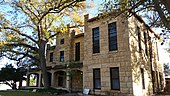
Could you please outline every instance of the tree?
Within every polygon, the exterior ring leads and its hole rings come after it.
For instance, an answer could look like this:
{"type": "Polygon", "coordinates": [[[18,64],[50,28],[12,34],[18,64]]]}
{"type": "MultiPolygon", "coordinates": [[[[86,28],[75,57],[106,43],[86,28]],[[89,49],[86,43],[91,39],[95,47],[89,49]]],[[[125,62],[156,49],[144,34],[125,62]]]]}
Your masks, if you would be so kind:
{"type": "Polygon", "coordinates": [[[164,70],[165,76],[168,76],[170,72],[169,63],[165,64],[164,65],[164,70]]]}
{"type": "Polygon", "coordinates": [[[5,84],[9,86],[13,89],[17,89],[16,86],[16,82],[18,82],[22,79],[24,74],[26,73],[20,69],[22,68],[15,68],[11,65],[13,64],[8,64],[6,65],[4,66],[6,67],[1,68],[0,73],[0,80],[1,84],[5,84]]]}
{"type": "Polygon", "coordinates": [[[52,42],[52,41],[59,31],[60,32],[67,32],[68,28],[69,27],[64,24],[65,23],[63,19],[68,19],[68,18],[72,20],[72,22],[76,22],[76,25],[80,25],[82,24],[80,15],[77,15],[80,13],[79,9],[85,9],[85,3],[80,1],[84,1],[82,0],[15,0],[12,2],[7,2],[3,3],[11,7],[13,9],[8,12],[5,13],[7,14],[1,13],[0,16],[0,27],[1,35],[3,35],[0,46],[1,48],[1,57],[5,56],[6,57],[17,61],[20,62],[23,60],[34,60],[41,70],[42,71],[42,75],[44,82],[44,86],[45,88],[49,88],[49,81],[46,66],[46,47],[47,43],[52,42]]]}
{"type": "MultiPolygon", "coordinates": [[[[133,14],[136,13],[134,14],[139,14],[145,17],[145,20],[146,18],[148,23],[150,26],[148,27],[152,27],[152,26],[164,28],[164,30],[163,30],[161,35],[166,35],[164,34],[170,33],[170,5],[169,0],[111,0],[107,1],[105,0],[104,7],[102,11],[106,12],[111,11],[114,9],[119,9],[119,11],[123,12],[128,11],[133,14]]],[[[163,38],[166,39],[166,38],[167,37],[163,38]]]]}

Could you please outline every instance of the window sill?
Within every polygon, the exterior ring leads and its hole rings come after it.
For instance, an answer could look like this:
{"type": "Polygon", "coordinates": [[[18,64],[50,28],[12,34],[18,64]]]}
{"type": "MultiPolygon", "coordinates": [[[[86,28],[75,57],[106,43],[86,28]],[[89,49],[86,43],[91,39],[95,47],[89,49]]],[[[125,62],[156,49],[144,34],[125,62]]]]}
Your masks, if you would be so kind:
{"type": "Polygon", "coordinates": [[[101,54],[100,53],[92,53],[92,56],[96,56],[101,54]]]}
{"type": "Polygon", "coordinates": [[[113,50],[115,51],[108,51],[109,54],[114,53],[118,53],[118,50],[113,50]]]}

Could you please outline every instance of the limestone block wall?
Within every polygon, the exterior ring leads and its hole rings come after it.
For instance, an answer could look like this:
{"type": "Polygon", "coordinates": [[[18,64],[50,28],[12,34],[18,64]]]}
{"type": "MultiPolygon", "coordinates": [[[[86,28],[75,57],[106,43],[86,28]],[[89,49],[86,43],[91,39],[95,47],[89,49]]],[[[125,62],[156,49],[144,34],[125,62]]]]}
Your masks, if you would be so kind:
{"type": "Polygon", "coordinates": [[[88,21],[89,19],[87,14],[85,17],[85,24],[84,43],[84,52],[83,71],[83,87],[86,88],[90,89],[92,93],[99,94],[109,94],[107,93],[118,95],[131,95],[133,91],[132,88],[132,76],[131,63],[131,59],[129,45],[129,34],[127,28],[127,18],[122,18],[126,16],[122,15],[117,17],[112,17],[112,16],[104,18],[100,18],[96,20],[89,22],[88,21]],[[118,50],[114,51],[109,51],[108,46],[108,24],[114,22],[116,22],[117,30],[117,36],[118,50]],[[120,88],[120,90],[111,90],[110,73],[110,68],[112,68],[113,67],[119,67],[120,88]],[[94,27],[99,27],[100,35],[100,53],[93,54],[92,49],[92,28],[96,28],[94,27]],[[95,68],[100,68],[101,80],[101,88],[100,90],[94,89],[93,84],[93,69],[95,68]]]}
{"type": "MultiPolygon", "coordinates": [[[[128,23],[129,29],[128,27],[129,31],[129,40],[131,55],[132,74],[133,90],[134,95],[137,96],[146,96],[146,93],[150,90],[152,90],[151,81],[151,72],[149,58],[146,54],[145,49],[145,47],[143,32],[147,32],[148,31],[144,28],[144,24],[140,23],[135,17],[132,17],[128,19],[129,21],[129,25],[128,23]],[[145,88],[144,90],[142,86],[142,82],[141,67],[144,71],[144,77],[147,77],[145,78],[144,78],[145,84],[145,88]],[[141,40],[141,51],[140,53],[139,44],[139,40],[138,36],[137,27],[139,27],[140,34],[141,40]]],[[[149,93],[148,94],[149,96],[149,93]]]]}
{"type": "Polygon", "coordinates": [[[154,78],[154,86],[153,83],[153,77],[152,75],[154,70],[154,77],[156,77],[156,76],[155,72],[158,71],[158,73],[163,74],[162,67],[159,63],[158,50],[157,46],[157,42],[158,38],[156,36],[152,31],[147,29],[145,24],[134,17],[132,15],[132,17],[128,19],[128,29],[130,34],[129,35],[129,43],[131,54],[132,75],[133,87],[133,92],[135,96],[148,96],[152,94],[153,94],[153,87],[153,85],[155,89],[154,90],[157,91],[159,85],[161,86],[159,82],[161,82],[162,82],[158,75],[158,78],[154,78]],[[139,44],[139,40],[138,36],[137,27],[139,28],[141,41],[141,51],[140,53],[139,44]],[[144,82],[145,88],[142,87],[142,78],[141,67],[144,71],[144,82]],[[148,34],[146,39],[147,41],[146,43],[144,40],[144,31],[147,35],[148,34]],[[147,51],[146,49],[147,47],[147,51]],[[158,82],[156,82],[157,80],[158,82]],[[140,95],[139,93],[140,91],[140,95]],[[153,47],[150,47],[151,46],[153,47]],[[149,51],[150,50],[152,51],[149,51]]]}
{"type": "Polygon", "coordinates": [[[71,40],[72,41],[71,44],[71,55],[70,53],[71,57],[70,55],[70,60],[74,62],[75,60],[75,55],[76,57],[75,50],[76,43],[80,42],[80,61],[75,61],[78,62],[83,62],[84,58],[84,35],[82,32],[79,37],[78,35],[77,37],[75,34],[71,40]]]}

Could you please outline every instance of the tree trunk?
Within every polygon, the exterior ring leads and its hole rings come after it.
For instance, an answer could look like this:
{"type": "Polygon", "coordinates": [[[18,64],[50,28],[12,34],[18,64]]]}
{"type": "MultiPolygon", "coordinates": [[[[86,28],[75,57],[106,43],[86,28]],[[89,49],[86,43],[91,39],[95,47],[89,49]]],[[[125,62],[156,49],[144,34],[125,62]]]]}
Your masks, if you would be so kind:
{"type": "Polygon", "coordinates": [[[18,89],[21,89],[22,85],[23,75],[21,75],[20,78],[19,82],[19,86],[18,89]]]}
{"type": "Polygon", "coordinates": [[[46,41],[41,39],[39,42],[39,52],[40,64],[42,73],[42,77],[44,82],[44,87],[48,89],[50,87],[49,82],[47,70],[46,65],[45,50],[46,52],[45,47],[47,42],[46,41]]]}
{"type": "Polygon", "coordinates": [[[169,30],[170,28],[169,23],[163,11],[162,10],[158,0],[153,0],[155,10],[158,12],[159,16],[161,19],[161,20],[166,28],[169,30]]]}
{"type": "Polygon", "coordinates": [[[18,89],[16,87],[16,82],[15,81],[10,85],[12,85],[12,89],[14,90],[18,89]]]}

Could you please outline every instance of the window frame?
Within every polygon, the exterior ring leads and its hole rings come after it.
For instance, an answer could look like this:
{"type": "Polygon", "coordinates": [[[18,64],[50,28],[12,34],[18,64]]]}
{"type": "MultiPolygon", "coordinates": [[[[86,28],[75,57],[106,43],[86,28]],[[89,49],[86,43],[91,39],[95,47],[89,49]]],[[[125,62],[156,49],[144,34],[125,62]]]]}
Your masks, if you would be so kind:
{"type": "Polygon", "coordinates": [[[96,28],[92,28],[92,39],[93,47],[92,45],[93,49],[93,54],[98,53],[100,53],[100,28],[98,27],[94,27],[96,28]],[[97,30],[99,31],[96,31],[97,30]],[[97,33],[97,34],[96,35],[96,33],[97,33]]]}
{"type": "Polygon", "coordinates": [[[110,70],[110,78],[111,90],[119,90],[120,92],[120,80],[119,67],[111,67],[110,70]],[[114,80],[118,80],[119,84],[118,82],[118,88],[115,88],[112,86],[114,82],[112,81],[114,80]],[[118,76],[119,77],[113,77],[113,72],[112,74],[113,71],[111,70],[117,70],[118,76]]]}
{"type": "Polygon", "coordinates": [[[60,45],[63,45],[64,43],[64,38],[60,39],[60,45]]]}
{"type": "Polygon", "coordinates": [[[75,61],[80,61],[80,42],[76,42],[78,43],[75,43],[75,61]]]}
{"type": "Polygon", "coordinates": [[[142,89],[145,89],[145,82],[144,69],[142,68],[140,68],[141,73],[142,85],[142,89]]]}
{"type": "Polygon", "coordinates": [[[93,89],[101,89],[101,75],[100,68],[97,68],[93,69],[93,89]],[[99,77],[95,76],[98,74],[94,74],[97,73],[94,71],[99,71],[98,75],[99,74],[99,77]],[[99,88],[97,88],[96,83],[99,83],[99,88]],[[98,79],[99,82],[97,82],[98,79]]]}
{"type": "Polygon", "coordinates": [[[118,50],[117,36],[117,27],[116,22],[111,22],[113,23],[109,23],[108,26],[108,41],[109,47],[109,51],[114,51],[118,50]],[[114,29],[114,30],[113,31],[113,29],[114,29]]]}
{"type": "Polygon", "coordinates": [[[148,55],[148,39],[147,41],[148,37],[147,38],[148,34],[147,36],[148,32],[146,33],[145,31],[143,35],[144,35],[144,37],[145,49],[145,53],[147,57],[148,55]]]}
{"type": "Polygon", "coordinates": [[[50,52],[50,55],[49,62],[53,62],[53,58],[54,54],[53,52],[50,52]]]}
{"type": "Polygon", "coordinates": [[[142,50],[141,41],[141,32],[139,27],[137,27],[137,29],[138,41],[139,52],[140,54],[142,50]]]}
{"type": "Polygon", "coordinates": [[[64,51],[60,51],[60,62],[64,62],[64,51]]]}

